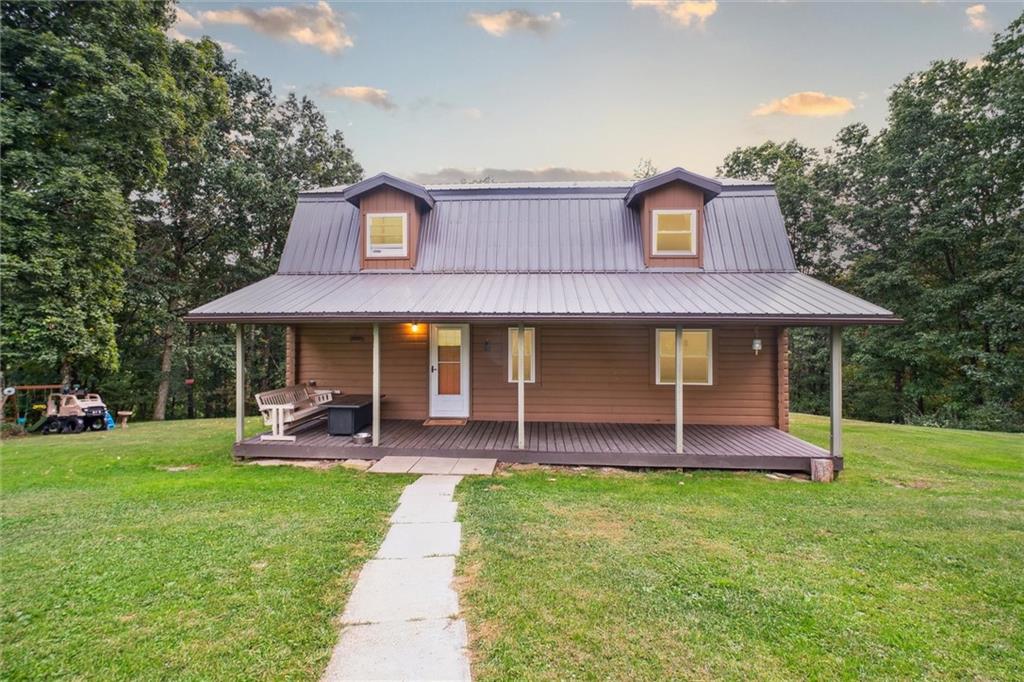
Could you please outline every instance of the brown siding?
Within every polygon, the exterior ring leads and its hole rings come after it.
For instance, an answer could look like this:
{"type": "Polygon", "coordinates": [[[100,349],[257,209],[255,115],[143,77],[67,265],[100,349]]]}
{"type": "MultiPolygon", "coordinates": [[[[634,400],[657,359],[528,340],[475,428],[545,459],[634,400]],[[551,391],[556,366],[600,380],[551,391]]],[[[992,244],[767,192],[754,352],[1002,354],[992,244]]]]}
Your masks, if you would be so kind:
{"type": "Polygon", "coordinates": [[[643,196],[641,212],[641,228],[644,251],[645,262],[648,267],[703,267],[703,245],[704,207],[703,194],[700,189],[679,182],[675,182],[652,191],[643,196]],[[697,209],[698,224],[696,234],[696,257],[669,257],[652,255],[653,247],[651,240],[652,212],[656,209],[697,209]]]}
{"type": "MultiPolygon", "coordinates": [[[[298,368],[298,381],[316,380],[318,387],[337,387],[348,393],[372,393],[372,325],[304,325],[297,328],[298,368]]],[[[427,411],[427,375],[428,347],[427,324],[420,324],[417,332],[412,332],[410,324],[381,325],[381,391],[387,396],[382,406],[382,417],[396,419],[424,419],[427,411]]]]}
{"type": "Polygon", "coordinates": [[[415,267],[417,254],[420,214],[414,197],[391,187],[383,187],[362,198],[360,202],[360,260],[362,269],[410,269],[415,267]],[[401,259],[387,258],[367,258],[366,253],[366,217],[368,213],[406,213],[408,217],[408,258],[401,259]]]}
{"type": "Polygon", "coordinates": [[[777,381],[778,393],[777,422],[776,427],[783,431],[789,432],[789,337],[787,328],[779,327],[777,331],[777,381]]]}
{"type": "MultiPolygon", "coordinates": [[[[673,422],[674,387],[654,384],[654,334],[652,325],[547,325],[537,328],[537,383],[526,385],[526,414],[529,421],[561,421],[651,423],[673,422]]],[[[714,386],[684,386],[684,410],[686,423],[774,426],[777,422],[777,358],[775,334],[763,336],[764,350],[756,357],[751,349],[753,328],[715,329],[713,345],[714,386]]],[[[512,420],[516,415],[516,386],[507,381],[507,326],[472,326],[472,418],[477,419],[512,420]]]]}
{"type": "MultiPolygon", "coordinates": [[[[673,423],[674,386],[654,384],[654,325],[537,325],[536,383],[526,385],[526,416],[529,421],[563,421],[643,423],[673,423]]],[[[685,423],[777,426],[782,423],[779,360],[782,356],[775,331],[762,329],[763,351],[756,357],[751,349],[754,328],[714,329],[713,354],[714,386],[684,386],[685,423]]],[[[352,394],[371,392],[372,328],[368,325],[304,325],[296,328],[297,381],[315,380],[320,387],[337,387],[352,394]]],[[[381,325],[382,359],[382,392],[387,395],[383,409],[384,418],[421,419],[428,416],[428,325],[422,324],[414,334],[409,324],[381,325]]],[[[473,325],[471,329],[471,418],[485,420],[514,420],[516,416],[516,385],[507,381],[507,325],[473,325]]]]}

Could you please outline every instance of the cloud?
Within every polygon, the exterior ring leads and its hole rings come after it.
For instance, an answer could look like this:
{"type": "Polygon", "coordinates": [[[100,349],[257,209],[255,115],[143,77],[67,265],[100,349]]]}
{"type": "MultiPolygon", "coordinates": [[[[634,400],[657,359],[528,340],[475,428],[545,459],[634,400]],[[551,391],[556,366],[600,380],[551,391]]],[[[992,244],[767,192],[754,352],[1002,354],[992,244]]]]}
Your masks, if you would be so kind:
{"type": "Polygon", "coordinates": [[[478,182],[484,180],[495,182],[553,182],[576,181],[613,181],[630,179],[631,175],[618,171],[592,171],[561,167],[552,167],[537,169],[517,169],[485,168],[469,169],[449,167],[432,172],[414,174],[412,179],[422,184],[439,184],[467,182],[478,182]]]}
{"type": "Polygon", "coordinates": [[[204,22],[247,26],[257,32],[282,40],[290,40],[316,48],[328,54],[337,54],[354,45],[340,16],[335,14],[328,2],[320,0],[317,4],[254,8],[242,6],[224,10],[209,10],[201,12],[200,17],[204,22]]]}
{"type": "Polygon", "coordinates": [[[483,117],[483,113],[479,108],[473,107],[467,107],[465,108],[458,108],[454,110],[454,113],[464,118],[471,120],[478,120],[483,117]]]}
{"type": "Polygon", "coordinates": [[[703,27],[708,18],[715,14],[718,8],[717,0],[630,0],[630,4],[634,9],[647,7],[652,8],[675,23],[688,28],[692,23],[699,27],[703,27]]]}
{"type": "Polygon", "coordinates": [[[842,115],[855,108],[853,102],[845,97],[827,95],[821,92],[807,91],[792,94],[759,106],[750,113],[754,116],[762,116],[776,114],[782,114],[794,116],[817,117],[837,116],[842,115]]]}
{"type": "Polygon", "coordinates": [[[479,27],[491,35],[500,37],[514,30],[530,31],[540,35],[544,34],[559,24],[561,20],[561,13],[556,11],[548,15],[536,14],[520,9],[514,9],[491,13],[472,12],[467,16],[469,23],[479,27]]]}
{"type": "Polygon", "coordinates": [[[965,13],[968,19],[969,29],[977,31],[988,31],[991,27],[986,6],[983,4],[976,4],[970,6],[965,9],[965,13]]]}
{"type": "Polygon", "coordinates": [[[343,86],[327,90],[325,94],[329,96],[344,98],[365,103],[380,109],[388,111],[396,109],[398,105],[392,100],[388,91],[384,89],[365,86],[343,86]]]}

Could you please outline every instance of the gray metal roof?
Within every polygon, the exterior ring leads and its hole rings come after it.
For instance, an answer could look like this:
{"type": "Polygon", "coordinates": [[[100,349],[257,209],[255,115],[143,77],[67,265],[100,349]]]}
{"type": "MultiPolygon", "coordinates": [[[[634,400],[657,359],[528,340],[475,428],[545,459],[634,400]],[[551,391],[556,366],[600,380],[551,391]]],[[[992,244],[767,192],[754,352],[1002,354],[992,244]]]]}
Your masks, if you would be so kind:
{"type": "Polygon", "coordinates": [[[392,187],[413,196],[427,208],[432,208],[434,204],[434,199],[426,189],[422,186],[386,173],[381,173],[348,186],[342,192],[342,196],[348,201],[358,206],[361,198],[367,194],[383,187],[392,187]]]}
{"type": "Polygon", "coordinates": [[[722,184],[716,180],[691,172],[679,167],[675,167],[669,170],[638,181],[629,189],[624,199],[625,203],[629,206],[634,206],[644,194],[673,182],[680,181],[696,187],[703,191],[705,203],[722,192],[722,184]]]}
{"type": "MultiPolygon", "coordinates": [[[[546,183],[542,186],[449,186],[431,191],[436,205],[425,216],[420,237],[416,271],[424,273],[455,272],[563,273],[584,272],[650,272],[644,264],[638,213],[623,202],[629,184],[589,183],[546,183]]],[[[762,186],[728,186],[705,206],[704,272],[793,272],[795,265],[774,190],[762,186]]],[[[336,193],[305,193],[299,199],[278,271],[282,274],[335,274],[359,272],[359,210],[336,193]]]]}
{"type": "Polygon", "coordinates": [[[374,273],[321,275],[275,275],[193,310],[187,320],[245,322],[332,319],[385,319],[408,320],[475,319],[591,319],[640,318],[678,322],[727,321],[828,324],[898,322],[893,313],[800,273],[647,273],[511,273],[446,274],[374,273]]]}

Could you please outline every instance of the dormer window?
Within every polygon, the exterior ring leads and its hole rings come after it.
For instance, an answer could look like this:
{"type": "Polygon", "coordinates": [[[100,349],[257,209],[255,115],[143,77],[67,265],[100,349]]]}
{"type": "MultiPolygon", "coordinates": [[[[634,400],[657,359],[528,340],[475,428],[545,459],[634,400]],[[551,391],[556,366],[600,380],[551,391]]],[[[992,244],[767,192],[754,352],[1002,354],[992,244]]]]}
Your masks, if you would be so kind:
{"type": "Polygon", "coordinates": [[[367,213],[366,218],[366,257],[371,258],[406,258],[408,254],[408,213],[367,213]]]}
{"type": "Polygon", "coordinates": [[[697,222],[697,211],[692,209],[678,210],[657,209],[652,211],[652,219],[651,223],[652,233],[652,255],[657,256],[691,256],[696,255],[696,241],[695,237],[697,222]]]}

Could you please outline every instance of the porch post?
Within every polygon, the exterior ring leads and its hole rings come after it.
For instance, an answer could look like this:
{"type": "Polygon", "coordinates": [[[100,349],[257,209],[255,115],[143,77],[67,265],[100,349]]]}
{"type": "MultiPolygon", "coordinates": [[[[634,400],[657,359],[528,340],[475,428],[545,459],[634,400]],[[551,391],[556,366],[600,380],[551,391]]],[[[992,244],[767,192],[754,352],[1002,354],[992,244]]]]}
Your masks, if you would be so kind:
{"type": "Polygon", "coordinates": [[[683,454],[683,415],[683,327],[677,326],[675,332],[675,442],[675,446],[676,454],[683,454]]]}
{"type": "Polygon", "coordinates": [[[518,449],[525,449],[525,386],[524,382],[525,362],[525,328],[523,322],[518,325],[517,347],[518,345],[517,372],[517,415],[518,427],[517,431],[518,439],[518,449]]]}
{"type": "Polygon", "coordinates": [[[373,323],[373,330],[372,361],[372,445],[375,447],[379,446],[380,436],[380,335],[378,323],[373,323]]]}
{"type": "Polygon", "coordinates": [[[236,326],[236,394],[235,398],[236,402],[236,443],[242,442],[244,435],[245,395],[244,358],[243,335],[244,329],[242,323],[236,326]]]}
{"type": "Polygon", "coordinates": [[[842,328],[834,325],[831,329],[831,381],[830,404],[830,454],[836,458],[842,458],[842,428],[841,424],[842,414],[842,328]]]}

